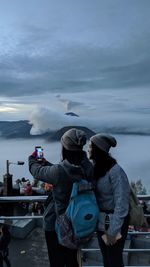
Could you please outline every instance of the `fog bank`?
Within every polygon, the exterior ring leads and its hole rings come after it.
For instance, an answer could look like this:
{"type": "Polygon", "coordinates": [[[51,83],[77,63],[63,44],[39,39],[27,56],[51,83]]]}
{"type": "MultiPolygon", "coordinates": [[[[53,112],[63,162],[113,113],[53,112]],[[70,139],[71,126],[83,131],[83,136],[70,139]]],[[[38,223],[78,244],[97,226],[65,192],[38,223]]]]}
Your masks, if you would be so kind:
{"type": "MultiPolygon", "coordinates": [[[[148,193],[150,193],[150,182],[149,184],[150,176],[150,155],[149,151],[150,143],[150,136],[113,135],[117,138],[118,143],[117,147],[111,150],[112,155],[117,159],[119,164],[123,167],[127,174],[130,180],[137,181],[135,180],[141,179],[148,193]]],[[[3,181],[3,176],[6,172],[6,160],[8,159],[12,162],[17,162],[18,160],[25,161],[25,165],[19,166],[12,164],[10,166],[10,173],[13,174],[13,180],[24,177],[28,178],[32,180],[32,177],[28,170],[28,157],[33,151],[35,146],[39,145],[43,146],[46,159],[57,164],[60,160],[60,143],[46,143],[43,139],[25,140],[6,140],[0,139],[0,144],[2,153],[0,155],[0,180],[3,181]]],[[[84,148],[87,150],[87,147],[84,148]]]]}

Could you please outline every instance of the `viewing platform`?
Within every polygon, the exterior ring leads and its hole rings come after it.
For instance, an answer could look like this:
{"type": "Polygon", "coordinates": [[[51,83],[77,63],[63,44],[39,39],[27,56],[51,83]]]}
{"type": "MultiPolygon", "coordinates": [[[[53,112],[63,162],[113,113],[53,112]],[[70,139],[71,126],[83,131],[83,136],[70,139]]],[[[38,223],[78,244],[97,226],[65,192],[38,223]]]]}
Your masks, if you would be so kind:
{"type": "MultiPolygon", "coordinates": [[[[12,238],[11,244],[10,247],[10,259],[13,267],[42,267],[49,267],[49,263],[48,259],[46,243],[45,242],[44,233],[41,227],[37,227],[24,239],[20,239],[12,238]]],[[[132,267],[135,266],[143,266],[141,267],[147,266],[145,267],[150,266],[150,262],[149,261],[149,265],[143,265],[142,262],[144,261],[143,254],[147,259],[144,260],[148,261],[148,256],[150,260],[150,258],[149,254],[144,254],[138,253],[136,258],[136,264],[132,265],[132,267]]],[[[98,267],[103,266],[99,264],[95,265],[87,265],[87,263],[86,263],[81,266],[87,267],[91,266],[92,267],[98,267]]]]}
{"type": "MultiPolygon", "coordinates": [[[[9,247],[10,251],[9,256],[12,266],[19,267],[32,267],[49,267],[49,263],[47,249],[45,239],[44,232],[42,228],[42,215],[19,215],[14,214],[13,216],[0,216],[0,224],[6,223],[10,225],[11,232],[12,236],[12,240],[9,247]]],[[[150,266],[150,232],[138,232],[134,231],[132,232],[128,232],[128,236],[124,250],[124,258],[125,266],[139,266],[144,267],[150,266]]],[[[102,260],[101,253],[99,249],[96,236],[89,245],[80,252],[80,259],[82,259],[82,262],[80,266],[87,267],[102,267],[102,260]]],[[[40,202],[44,202],[47,196],[35,196],[27,197],[11,196],[7,197],[0,197],[1,204],[6,202],[8,206],[10,203],[29,202],[39,201],[40,202]]],[[[145,196],[146,199],[150,199],[150,196],[145,196]]],[[[149,218],[149,215],[145,216],[149,218]]],[[[143,199],[143,196],[140,197],[143,199]]]]}
{"type": "MultiPolygon", "coordinates": [[[[44,232],[42,228],[40,227],[35,227],[24,239],[14,238],[12,236],[12,240],[10,246],[10,258],[12,265],[12,266],[19,267],[49,267],[49,263],[48,258],[47,249],[45,241],[44,232]]],[[[138,255],[136,252],[136,257],[132,255],[129,266],[150,266],[150,253],[138,252],[138,255]]],[[[104,266],[103,265],[97,262],[97,265],[93,265],[92,266],[90,262],[84,262],[83,261],[82,266],[87,267],[91,266],[96,267],[104,266]]],[[[99,252],[97,252],[97,253],[99,257],[99,252]]],[[[149,243],[150,245],[150,240],[149,243]]]]}

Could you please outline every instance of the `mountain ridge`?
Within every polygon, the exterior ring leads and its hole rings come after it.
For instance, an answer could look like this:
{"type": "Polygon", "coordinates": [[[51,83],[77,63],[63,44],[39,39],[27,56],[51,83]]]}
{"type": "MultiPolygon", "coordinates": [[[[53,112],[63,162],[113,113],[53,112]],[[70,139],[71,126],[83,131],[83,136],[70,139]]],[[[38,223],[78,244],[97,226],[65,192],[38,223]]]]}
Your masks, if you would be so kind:
{"type": "MultiPolygon", "coordinates": [[[[71,128],[78,128],[82,130],[87,134],[87,138],[90,138],[96,132],[87,127],[78,125],[78,126],[73,125],[69,126],[62,127],[61,129],[53,131],[48,131],[42,134],[32,135],[30,133],[31,129],[33,125],[27,120],[20,120],[18,121],[0,121],[0,136],[1,138],[10,139],[20,138],[29,139],[42,138],[48,141],[59,141],[63,133],[71,128]]],[[[150,132],[143,132],[141,127],[141,130],[134,129],[122,126],[123,127],[114,126],[116,125],[112,126],[106,124],[106,126],[105,127],[100,125],[99,128],[98,132],[109,133],[107,134],[134,135],[149,136],[150,132]]]]}
{"type": "Polygon", "coordinates": [[[45,140],[49,142],[52,141],[59,141],[64,132],[72,128],[77,128],[82,130],[86,132],[87,138],[89,138],[94,134],[96,134],[93,131],[86,127],[82,126],[67,126],[55,131],[50,131],[42,134],[32,135],[30,133],[31,127],[32,129],[32,124],[27,120],[20,120],[18,121],[0,121],[0,137],[7,139],[13,139],[20,138],[29,139],[42,138],[47,139],[45,140]]]}

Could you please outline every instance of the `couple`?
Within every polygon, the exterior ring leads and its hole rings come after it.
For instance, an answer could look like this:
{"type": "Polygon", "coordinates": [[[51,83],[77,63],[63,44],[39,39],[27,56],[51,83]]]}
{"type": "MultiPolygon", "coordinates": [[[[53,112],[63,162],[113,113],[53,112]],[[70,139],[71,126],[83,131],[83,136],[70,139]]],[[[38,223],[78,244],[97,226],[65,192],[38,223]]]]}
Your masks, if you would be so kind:
{"type": "Polygon", "coordinates": [[[57,236],[55,232],[55,222],[56,218],[55,211],[55,201],[57,204],[58,213],[60,214],[64,213],[68,205],[73,183],[79,176],[91,181],[95,184],[95,192],[100,212],[100,220],[99,220],[97,233],[99,244],[103,257],[104,267],[123,267],[122,253],[128,229],[129,192],[129,183],[126,175],[122,168],[118,165],[116,161],[109,153],[110,147],[115,147],[117,143],[115,138],[109,135],[103,134],[97,134],[91,137],[88,150],[90,161],[82,147],[86,144],[86,136],[83,131],[75,128],[73,128],[64,133],[61,139],[62,151],[61,150],[62,160],[59,164],[52,164],[43,159],[42,163],[37,161],[35,151],[29,158],[29,169],[34,178],[53,184],[53,194],[54,198],[50,195],[44,214],[44,224],[45,236],[48,250],[50,265],[52,267],[78,267],[77,256],[77,250],[67,248],[58,244],[57,236]],[[106,218],[109,217],[109,221],[107,225],[106,218]]]}

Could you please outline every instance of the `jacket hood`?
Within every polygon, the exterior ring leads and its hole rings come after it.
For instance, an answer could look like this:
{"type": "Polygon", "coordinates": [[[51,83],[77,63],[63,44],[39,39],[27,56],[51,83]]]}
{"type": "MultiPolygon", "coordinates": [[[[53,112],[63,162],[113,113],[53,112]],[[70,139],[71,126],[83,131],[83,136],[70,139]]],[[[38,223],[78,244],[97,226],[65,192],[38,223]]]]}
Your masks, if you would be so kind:
{"type": "Polygon", "coordinates": [[[85,179],[86,174],[84,173],[84,169],[80,166],[75,165],[70,163],[69,161],[65,159],[66,160],[63,160],[60,164],[61,166],[70,178],[75,182],[75,181],[79,181],[81,178],[85,179]]]}
{"type": "Polygon", "coordinates": [[[81,166],[76,165],[72,164],[67,160],[66,159],[61,162],[60,164],[65,171],[68,175],[70,177],[74,180],[72,181],[79,181],[82,177],[82,179],[86,179],[89,180],[89,178],[92,178],[93,172],[92,173],[93,168],[91,163],[90,162],[86,157],[81,163],[81,166]]]}

